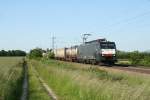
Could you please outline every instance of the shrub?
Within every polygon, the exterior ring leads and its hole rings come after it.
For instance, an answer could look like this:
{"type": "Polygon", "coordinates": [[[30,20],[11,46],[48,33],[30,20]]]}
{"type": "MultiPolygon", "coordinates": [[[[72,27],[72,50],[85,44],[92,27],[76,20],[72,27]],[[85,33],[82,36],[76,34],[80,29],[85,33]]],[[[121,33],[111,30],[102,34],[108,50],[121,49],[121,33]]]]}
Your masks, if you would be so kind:
{"type": "Polygon", "coordinates": [[[48,57],[49,59],[53,59],[54,57],[54,53],[52,52],[48,52],[48,57]]]}
{"type": "Polygon", "coordinates": [[[37,48],[32,50],[31,50],[29,54],[29,58],[31,59],[40,58],[42,57],[43,50],[39,48],[37,48]]]}
{"type": "Polygon", "coordinates": [[[134,65],[140,64],[141,57],[138,51],[135,51],[131,53],[130,56],[131,64],[134,65]]]}
{"type": "Polygon", "coordinates": [[[141,64],[145,66],[149,66],[150,64],[150,56],[145,56],[143,60],[142,58],[141,64]]]}

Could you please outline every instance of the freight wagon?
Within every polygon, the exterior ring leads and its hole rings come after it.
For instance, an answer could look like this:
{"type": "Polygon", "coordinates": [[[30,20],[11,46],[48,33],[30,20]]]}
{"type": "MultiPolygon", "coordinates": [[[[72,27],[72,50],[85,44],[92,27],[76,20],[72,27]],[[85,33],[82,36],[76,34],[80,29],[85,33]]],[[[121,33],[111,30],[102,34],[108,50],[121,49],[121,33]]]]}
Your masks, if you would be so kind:
{"type": "Polygon", "coordinates": [[[66,50],[66,55],[65,59],[70,61],[74,61],[72,62],[77,61],[78,50],[78,46],[74,46],[72,47],[71,47],[67,49],[66,50]]]}
{"type": "Polygon", "coordinates": [[[61,59],[66,60],[78,62],[89,63],[102,63],[100,62],[112,64],[116,62],[117,61],[116,54],[116,47],[115,42],[111,42],[106,40],[107,39],[97,39],[99,40],[95,40],[87,42],[78,46],[74,46],[69,48],[56,49],[54,53],[55,54],[55,58],[57,59],[61,59]]]}
{"type": "Polygon", "coordinates": [[[55,49],[54,52],[55,55],[55,59],[62,60],[66,60],[66,52],[67,48],[61,48],[59,49],[55,49]]]}

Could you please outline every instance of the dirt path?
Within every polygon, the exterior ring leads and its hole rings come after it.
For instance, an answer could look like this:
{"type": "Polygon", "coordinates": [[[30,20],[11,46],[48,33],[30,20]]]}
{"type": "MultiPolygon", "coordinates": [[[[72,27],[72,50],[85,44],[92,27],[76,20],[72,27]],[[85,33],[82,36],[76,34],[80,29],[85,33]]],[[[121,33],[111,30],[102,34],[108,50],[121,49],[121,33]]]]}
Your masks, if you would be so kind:
{"type": "Polygon", "coordinates": [[[21,100],[27,100],[28,94],[28,80],[27,69],[27,65],[28,64],[24,63],[24,71],[25,71],[24,75],[23,86],[23,90],[21,98],[21,100]]]}
{"type": "Polygon", "coordinates": [[[56,95],[55,94],[52,90],[47,84],[39,75],[39,73],[35,70],[37,69],[33,68],[34,70],[35,75],[36,75],[40,82],[43,87],[48,94],[52,100],[58,100],[56,95]]]}

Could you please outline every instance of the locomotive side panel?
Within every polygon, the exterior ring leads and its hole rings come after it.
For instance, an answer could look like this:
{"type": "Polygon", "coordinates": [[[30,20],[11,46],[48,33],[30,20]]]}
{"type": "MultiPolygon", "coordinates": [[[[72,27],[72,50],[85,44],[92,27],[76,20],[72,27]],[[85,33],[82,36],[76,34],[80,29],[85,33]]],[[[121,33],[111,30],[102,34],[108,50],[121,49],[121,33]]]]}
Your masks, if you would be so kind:
{"type": "Polygon", "coordinates": [[[97,42],[93,42],[95,43],[91,43],[80,45],[78,48],[78,58],[77,56],[78,59],[84,61],[82,60],[87,61],[95,60],[96,61],[97,60],[96,55],[99,50],[99,47],[97,42]]]}

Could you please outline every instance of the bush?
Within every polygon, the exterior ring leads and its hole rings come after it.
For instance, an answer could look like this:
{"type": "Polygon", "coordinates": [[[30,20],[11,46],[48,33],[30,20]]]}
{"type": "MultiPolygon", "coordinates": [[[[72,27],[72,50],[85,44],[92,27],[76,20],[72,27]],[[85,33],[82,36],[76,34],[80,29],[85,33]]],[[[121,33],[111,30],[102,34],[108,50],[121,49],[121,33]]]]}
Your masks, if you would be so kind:
{"type": "Polygon", "coordinates": [[[130,52],[120,51],[118,49],[117,54],[117,58],[120,59],[129,59],[130,57],[130,52]]]}
{"type": "Polygon", "coordinates": [[[142,58],[141,65],[148,66],[150,65],[150,56],[145,56],[143,60],[142,58]]]}
{"type": "Polygon", "coordinates": [[[54,53],[52,52],[48,52],[48,57],[49,59],[53,59],[54,57],[54,53]]]}
{"type": "Polygon", "coordinates": [[[117,52],[117,58],[119,59],[123,59],[130,60],[132,65],[139,65],[146,66],[150,66],[150,52],[140,52],[136,51],[132,52],[118,51],[117,52]]]}
{"type": "Polygon", "coordinates": [[[39,48],[37,48],[32,50],[31,50],[29,54],[29,58],[31,59],[40,58],[42,57],[43,50],[39,48]]]}
{"type": "Polygon", "coordinates": [[[137,51],[135,51],[131,53],[130,56],[131,63],[132,65],[136,65],[140,64],[141,58],[141,56],[139,52],[137,51]]]}

